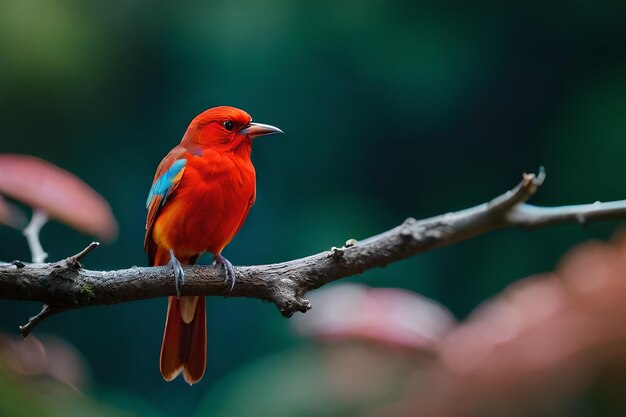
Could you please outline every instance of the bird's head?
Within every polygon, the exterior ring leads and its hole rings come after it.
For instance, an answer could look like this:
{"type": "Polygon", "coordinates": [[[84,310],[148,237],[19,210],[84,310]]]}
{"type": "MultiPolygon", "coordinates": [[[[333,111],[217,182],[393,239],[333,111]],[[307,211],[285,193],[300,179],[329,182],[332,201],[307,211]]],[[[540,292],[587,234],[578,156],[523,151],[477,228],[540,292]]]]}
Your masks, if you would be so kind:
{"type": "Polygon", "coordinates": [[[220,151],[239,151],[249,153],[252,139],[261,136],[276,133],[283,133],[279,128],[269,125],[258,123],[253,123],[250,115],[241,109],[228,106],[222,106],[209,109],[195,117],[189,126],[183,138],[182,143],[197,144],[204,147],[210,147],[220,151]]]}

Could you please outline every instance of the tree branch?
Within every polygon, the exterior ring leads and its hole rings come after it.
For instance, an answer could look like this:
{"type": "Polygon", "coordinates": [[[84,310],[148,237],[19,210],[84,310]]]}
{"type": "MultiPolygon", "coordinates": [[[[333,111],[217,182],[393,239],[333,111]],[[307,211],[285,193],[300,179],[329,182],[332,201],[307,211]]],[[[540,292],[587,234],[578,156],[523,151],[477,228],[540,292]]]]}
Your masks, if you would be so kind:
{"type": "MultiPolygon", "coordinates": [[[[471,238],[490,231],[505,228],[535,228],[555,223],[573,221],[583,224],[593,221],[626,217],[626,200],[612,202],[556,207],[537,207],[525,203],[542,184],[546,177],[542,169],[538,175],[526,173],[518,186],[491,201],[471,208],[418,221],[411,217],[397,227],[359,242],[351,238],[344,246],[303,258],[281,263],[235,268],[238,277],[237,284],[231,293],[225,283],[222,269],[209,266],[190,266],[185,268],[186,279],[182,295],[217,295],[257,298],[274,302],[284,316],[289,317],[296,311],[305,312],[311,307],[304,294],[325,284],[403,259],[429,250],[471,238]]],[[[113,304],[176,294],[172,272],[168,267],[141,267],[112,271],[95,271],[83,269],[79,260],[98,245],[93,243],[79,254],[55,263],[39,264],[13,263],[0,265],[0,299],[40,301],[48,306],[21,329],[27,335],[39,321],[53,313],[92,305],[113,304]]]]}

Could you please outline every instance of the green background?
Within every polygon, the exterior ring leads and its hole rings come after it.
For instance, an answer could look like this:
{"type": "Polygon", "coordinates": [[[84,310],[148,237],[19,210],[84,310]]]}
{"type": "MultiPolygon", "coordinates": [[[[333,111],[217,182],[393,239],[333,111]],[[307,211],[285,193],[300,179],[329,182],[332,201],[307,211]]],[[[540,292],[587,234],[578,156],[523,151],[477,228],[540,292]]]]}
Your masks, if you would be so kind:
{"type": "MultiPolygon", "coordinates": [[[[253,158],[258,174],[257,201],[243,229],[223,254],[237,266],[290,260],[341,245],[349,238],[364,238],[401,223],[406,217],[425,217],[479,204],[515,185],[523,173],[545,165],[548,179],[532,203],[554,205],[624,199],[626,116],[626,2],[600,3],[584,1],[522,2],[430,2],[372,1],[332,2],[200,2],[3,0],[0,4],[0,151],[37,155],[78,175],[108,200],[120,224],[119,240],[92,253],[84,262],[90,269],[112,269],[147,264],[143,248],[146,197],[157,163],[179,141],[192,117],[209,107],[228,104],[245,109],[257,121],[281,127],[287,135],[261,138],[254,143],[253,158]]],[[[257,361],[289,354],[310,341],[298,338],[273,305],[249,299],[208,299],[208,369],[203,381],[192,389],[180,381],[164,383],[157,366],[166,302],[160,299],[70,311],[46,320],[34,334],[54,334],[72,342],[88,361],[92,373],[88,396],[141,415],[166,415],[207,411],[234,389],[238,372],[249,372],[257,361]]],[[[590,238],[607,238],[619,225],[618,221],[581,227],[570,223],[530,232],[516,230],[496,232],[353,277],[350,281],[415,290],[446,305],[459,318],[518,278],[552,269],[560,256],[577,243],[590,238]]],[[[55,222],[44,227],[41,240],[52,261],[82,250],[91,239],[55,222]]],[[[1,302],[0,332],[12,333],[41,307],[34,303],[1,302]]],[[[29,251],[18,231],[0,228],[0,258],[29,260],[29,251]]]]}

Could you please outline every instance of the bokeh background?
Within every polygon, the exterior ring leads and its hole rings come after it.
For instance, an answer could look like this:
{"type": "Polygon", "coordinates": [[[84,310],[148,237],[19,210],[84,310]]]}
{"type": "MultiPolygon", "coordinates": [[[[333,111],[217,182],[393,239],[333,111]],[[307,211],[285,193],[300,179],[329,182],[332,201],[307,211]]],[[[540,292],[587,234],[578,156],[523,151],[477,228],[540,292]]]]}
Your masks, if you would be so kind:
{"type": "MultiPolygon", "coordinates": [[[[311,254],[383,231],[410,217],[425,217],[481,203],[518,183],[522,172],[545,166],[548,179],[532,203],[554,205],[624,199],[626,116],[626,4],[579,1],[527,2],[408,2],[397,1],[295,2],[277,0],[258,2],[112,2],[61,0],[3,0],[0,4],[0,152],[34,154],[76,174],[107,198],[121,227],[118,240],[91,253],[85,262],[90,269],[113,269],[147,264],[143,248],[146,196],[158,161],[178,143],[193,116],[214,105],[233,105],[247,110],[255,121],[278,125],[287,135],[261,138],[254,145],[253,158],[258,174],[258,200],[242,230],[224,253],[236,265],[278,262],[311,254]]],[[[164,383],[157,368],[166,302],[161,299],[70,311],[43,322],[34,335],[53,335],[71,344],[85,359],[86,395],[105,416],[109,408],[133,415],[262,415],[263,404],[244,383],[256,379],[272,386],[272,374],[307,365],[316,342],[298,335],[272,304],[254,300],[211,298],[208,302],[208,369],[201,383],[191,388],[180,381],[164,383]]],[[[350,278],[354,282],[413,290],[446,306],[458,319],[517,279],[553,268],[560,256],[581,240],[609,237],[621,224],[615,221],[587,226],[559,225],[535,231],[500,231],[350,278]]],[[[42,242],[52,261],[81,250],[91,238],[53,222],[42,230],[42,242]]],[[[0,332],[11,334],[41,307],[35,303],[0,302],[0,332]]],[[[0,227],[0,259],[29,259],[29,251],[19,231],[0,227]]],[[[598,399],[594,395],[580,413],[593,415],[598,399]]],[[[353,415],[343,409],[327,415],[353,415]]]]}

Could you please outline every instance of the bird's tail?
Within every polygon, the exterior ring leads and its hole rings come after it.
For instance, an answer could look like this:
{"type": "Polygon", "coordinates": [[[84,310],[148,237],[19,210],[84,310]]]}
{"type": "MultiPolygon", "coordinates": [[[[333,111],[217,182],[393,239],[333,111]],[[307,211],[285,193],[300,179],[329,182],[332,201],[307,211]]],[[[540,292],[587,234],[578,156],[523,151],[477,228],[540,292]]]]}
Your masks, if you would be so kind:
{"type": "MultiPolygon", "coordinates": [[[[205,371],[206,365],[206,321],[205,298],[200,296],[175,297],[169,296],[168,301],[168,309],[160,356],[160,370],[163,377],[166,381],[171,381],[182,372],[185,381],[191,385],[200,381],[205,371]]],[[[154,265],[166,265],[169,260],[169,252],[158,247],[154,259],[154,265]]],[[[178,259],[183,264],[194,264],[196,259],[178,259]]]]}

